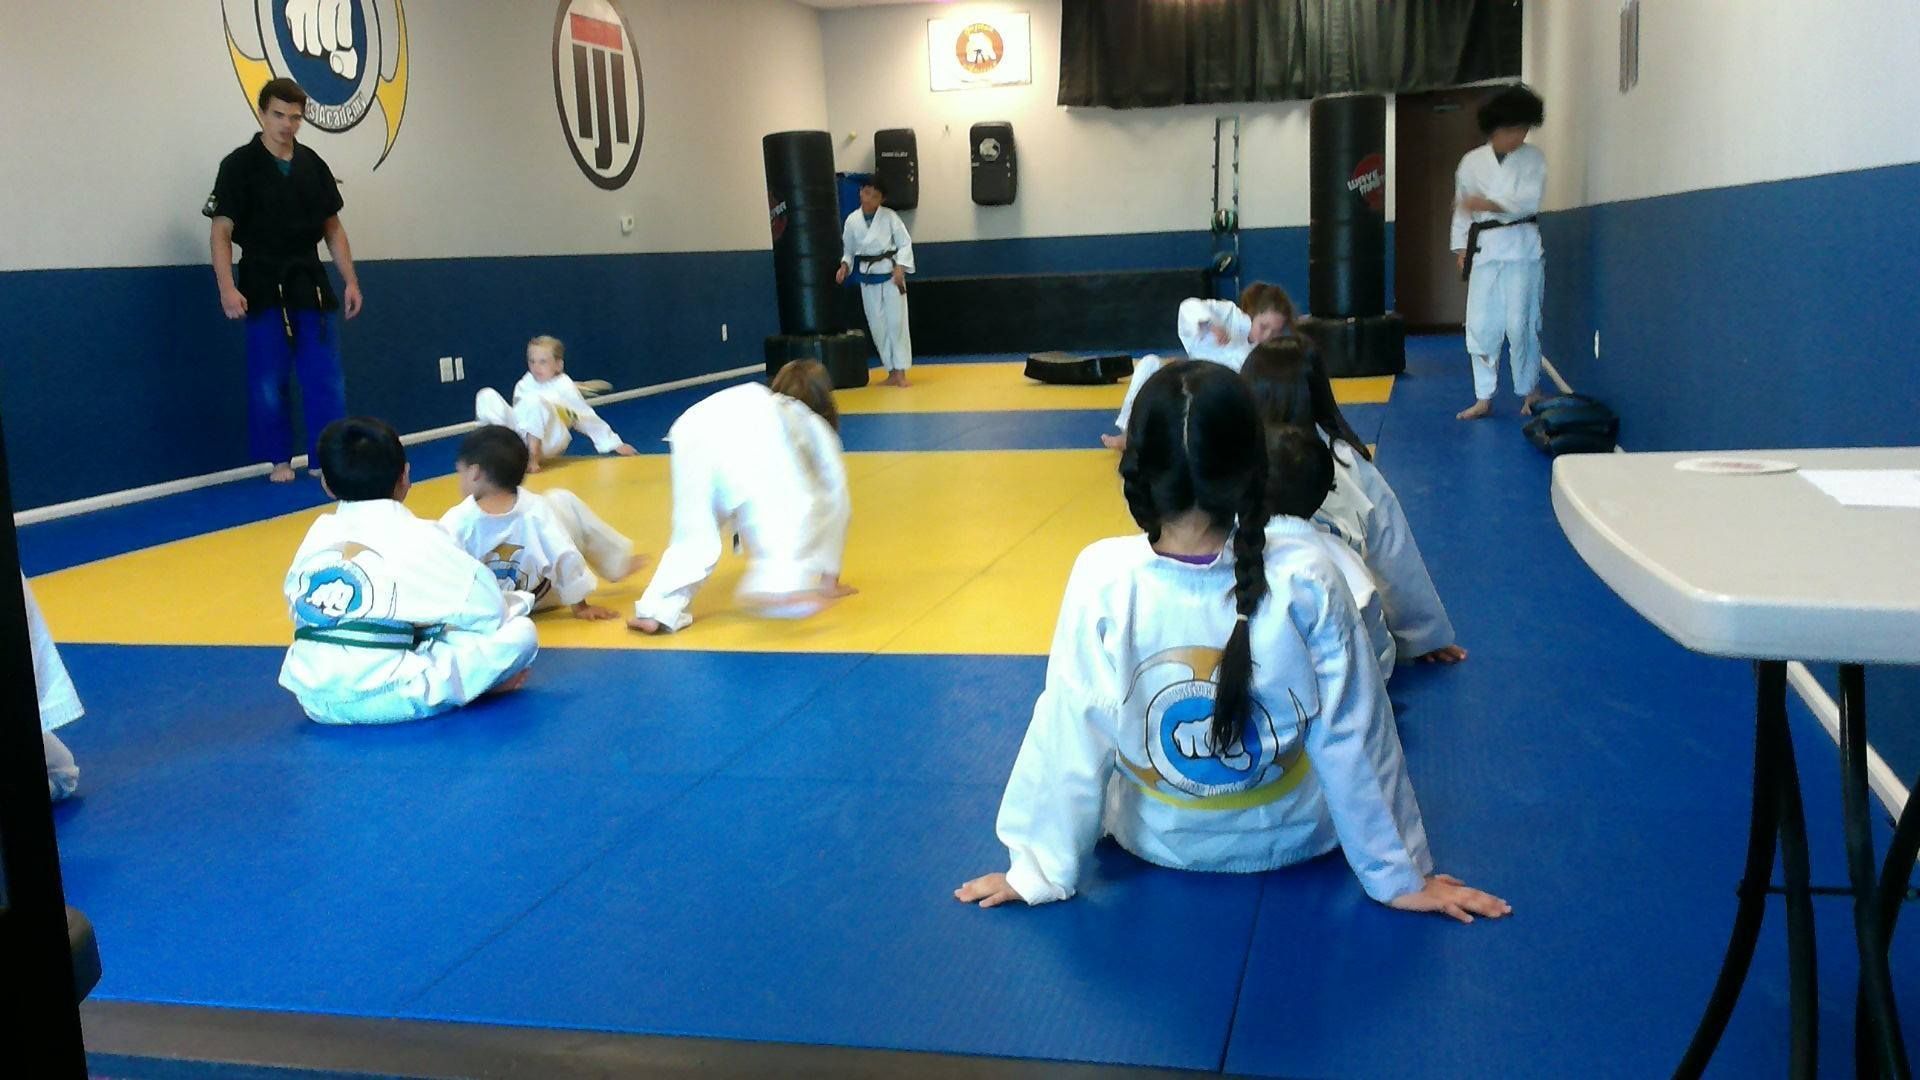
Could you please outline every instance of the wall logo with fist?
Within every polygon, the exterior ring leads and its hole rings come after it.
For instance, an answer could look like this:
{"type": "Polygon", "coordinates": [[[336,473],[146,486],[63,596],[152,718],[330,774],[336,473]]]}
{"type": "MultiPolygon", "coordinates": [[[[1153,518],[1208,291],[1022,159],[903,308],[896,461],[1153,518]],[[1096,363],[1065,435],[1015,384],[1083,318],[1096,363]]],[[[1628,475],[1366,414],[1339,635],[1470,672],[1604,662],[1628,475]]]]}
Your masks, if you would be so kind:
{"type": "Polygon", "coordinates": [[[354,128],[378,105],[387,130],[376,169],[392,150],[400,128],[408,90],[408,45],[402,0],[223,0],[223,15],[229,52],[250,110],[261,88],[274,77],[293,78],[310,97],[305,109],[306,121],[323,131],[339,133],[354,128]]]}
{"type": "Polygon", "coordinates": [[[555,99],[564,135],[575,162],[590,182],[608,191],[622,188],[635,172],[645,128],[644,94],[638,54],[630,27],[620,10],[607,0],[560,0],[554,28],[552,59],[555,99]]]}
{"type": "Polygon", "coordinates": [[[1222,809],[1257,805],[1277,799],[1298,784],[1309,768],[1301,747],[1307,712],[1296,698],[1292,703],[1297,723],[1289,728],[1284,739],[1262,701],[1251,701],[1251,714],[1239,738],[1227,747],[1213,746],[1212,727],[1220,650],[1206,647],[1181,647],[1157,653],[1138,665],[1128,696],[1128,707],[1145,702],[1144,765],[1131,754],[1122,756],[1127,768],[1149,793],[1167,802],[1188,803],[1202,801],[1222,809]]]}

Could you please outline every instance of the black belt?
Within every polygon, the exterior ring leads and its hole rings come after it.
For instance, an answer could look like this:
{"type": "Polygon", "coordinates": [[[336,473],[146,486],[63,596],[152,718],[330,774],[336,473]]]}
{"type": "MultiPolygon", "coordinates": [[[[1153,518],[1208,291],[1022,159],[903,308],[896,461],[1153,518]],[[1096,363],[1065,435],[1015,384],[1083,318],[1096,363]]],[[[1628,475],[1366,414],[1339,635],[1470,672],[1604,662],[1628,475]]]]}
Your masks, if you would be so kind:
{"type": "Polygon", "coordinates": [[[1478,249],[1478,242],[1481,232],[1521,225],[1537,223],[1537,214],[1513,221],[1477,221],[1470,224],[1462,274],[1462,281],[1469,280],[1478,249]]]}
{"type": "MultiPolygon", "coordinates": [[[[898,252],[897,248],[874,254],[855,254],[854,259],[857,264],[870,264],[882,261],[893,261],[898,252]]],[[[861,273],[874,272],[869,270],[861,269],[861,273]]]]}

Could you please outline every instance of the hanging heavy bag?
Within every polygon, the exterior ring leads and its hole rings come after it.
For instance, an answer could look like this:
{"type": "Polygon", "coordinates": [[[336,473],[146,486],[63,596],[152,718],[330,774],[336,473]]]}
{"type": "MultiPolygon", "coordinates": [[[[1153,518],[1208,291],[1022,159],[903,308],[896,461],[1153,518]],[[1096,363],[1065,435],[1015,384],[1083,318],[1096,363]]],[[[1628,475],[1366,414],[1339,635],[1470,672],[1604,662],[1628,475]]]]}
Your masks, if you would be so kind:
{"type": "Polygon", "coordinates": [[[1567,394],[1543,399],[1534,405],[1534,417],[1522,428],[1527,439],[1550,457],[1568,453],[1607,453],[1616,449],[1620,422],[1612,410],[1602,402],[1583,394],[1567,394]]]}

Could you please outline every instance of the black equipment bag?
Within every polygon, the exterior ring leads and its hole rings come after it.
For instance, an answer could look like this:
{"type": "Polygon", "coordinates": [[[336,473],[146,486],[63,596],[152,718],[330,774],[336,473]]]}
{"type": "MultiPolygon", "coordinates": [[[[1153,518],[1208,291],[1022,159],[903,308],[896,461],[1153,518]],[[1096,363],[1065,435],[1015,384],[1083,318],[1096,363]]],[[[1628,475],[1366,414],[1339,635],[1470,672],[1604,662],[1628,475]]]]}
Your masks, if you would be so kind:
{"type": "Polygon", "coordinates": [[[1616,449],[1620,421],[1610,408],[1596,399],[1582,394],[1567,394],[1543,399],[1533,406],[1534,414],[1522,429],[1528,440],[1550,457],[1568,453],[1607,453],[1616,449]]]}

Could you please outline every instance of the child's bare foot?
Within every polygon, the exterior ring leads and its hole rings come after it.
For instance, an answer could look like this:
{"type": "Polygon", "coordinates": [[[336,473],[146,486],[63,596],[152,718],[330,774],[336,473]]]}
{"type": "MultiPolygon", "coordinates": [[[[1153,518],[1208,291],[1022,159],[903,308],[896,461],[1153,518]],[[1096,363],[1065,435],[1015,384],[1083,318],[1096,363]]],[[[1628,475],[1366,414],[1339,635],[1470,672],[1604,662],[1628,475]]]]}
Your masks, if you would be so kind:
{"type": "Polygon", "coordinates": [[[662,632],[665,627],[656,619],[641,617],[627,619],[626,625],[631,630],[648,634],[657,634],[662,632]]]}
{"type": "Polygon", "coordinates": [[[1124,451],[1127,443],[1125,434],[1114,435],[1108,434],[1103,434],[1099,437],[1104,448],[1117,451],[1124,451]]]}
{"type": "Polygon", "coordinates": [[[885,385],[900,387],[904,387],[908,386],[907,376],[905,370],[895,370],[890,371],[885,381],[885,385]]]}
{"type": "Polygon", "coordinates": [[[1488,416],[1492,410],[1490,400],[1480,399],[1472,406],[1456,414],[1456,420],[1476,420],[1488,416]]]}
{"type": "Polygon", "coordinates": [[[270,482],[278,484],[293,482],[296,478],[296,474],[289,462],[288,464],[276,464],[270,473],[269,478],[270,482]]]}
{"type": "Polygon", "coordinates": [[[526,471],[530,474],[542,472],[542,464],[540,460],[536,458],[530,458],[526,471]]]}
{"type": "Polygon", "coordinates": [[[571,605],[572,614],[577,618],[590,621],[602,621],[618,618],[617,612],[607,608],[593,604],[587,601],[582,601],[571,605]]]}
{"type": "Polygon", "coordinates": [[[1417,663],[1428,663],[1453,664],[1464,661],[1468,656],[1468,651],[1456,644],[1446,646],[1421,655],[1415,658],[1417,663]]]}
{"type": "Polygon", "coordinates": [[[628,443],[622,443],[614,448],[614,453],[620,456],[637,456],[639,451],[628,443]]]}
{"type": "Polygon", "coordinates": [[[822,582],[818,595],[823,599],[839,599],[857,594],[859,590],[835,579],[822,582]]]}
{"type": "Polygon", "coordinates": [[[1533,415],[1534,407],[1543,399],[1544,395],[1536,391],[1526,395],[1520,411],[1522,416],[1529,416],[1533,415]]]}
{"type": "Polygon", "coordinates": [[[635,554],[630,559],[621,574],[611,580],[622,581],[645,567],[649,561],[649,556],[642,554],[635,554]]]}
{"type": "Polygon", "coordinates": [[[524,687],[530,678],[531,672],[530,668],[523,668],[522,670],[498,683],[487,691],[481,696],[504,694],[516,691],[524,687]]]}

